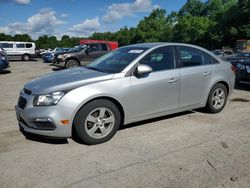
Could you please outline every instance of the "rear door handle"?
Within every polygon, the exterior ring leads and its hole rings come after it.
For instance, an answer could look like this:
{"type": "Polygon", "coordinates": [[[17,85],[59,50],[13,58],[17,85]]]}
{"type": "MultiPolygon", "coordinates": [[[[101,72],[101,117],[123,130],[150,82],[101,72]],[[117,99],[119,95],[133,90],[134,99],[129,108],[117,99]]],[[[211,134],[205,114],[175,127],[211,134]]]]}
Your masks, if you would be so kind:
{"type": "Polygon", "coordinates": [[[207,71],[203,73],[203,76],[209,76],[211,74],[209,73],[211,72],[207,71]]]}
{"type": "Polygon", "coordinates": [[[170,83],[174,83],[178,81],[178,79],[173,77],[174,78],[171,78],[167,81],[170,83]]]}

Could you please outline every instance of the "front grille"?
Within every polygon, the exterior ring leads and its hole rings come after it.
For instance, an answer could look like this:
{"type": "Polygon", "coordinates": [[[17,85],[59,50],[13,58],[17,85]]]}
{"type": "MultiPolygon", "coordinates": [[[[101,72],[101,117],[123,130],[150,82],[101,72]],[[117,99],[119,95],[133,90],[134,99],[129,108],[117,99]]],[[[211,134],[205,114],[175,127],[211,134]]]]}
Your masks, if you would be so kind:
{"type": "Polygon", "coordinates": [[[29,95],[33,92],[32,91],[25,88],[23,90],[25,94],[29,95]]]}
{"type": "Polygon", "coordinates": [[[20,96],[18,102],[18,107],[22,109],[24,109],[26,105],[27,101],[26,99],[20,96]]]}

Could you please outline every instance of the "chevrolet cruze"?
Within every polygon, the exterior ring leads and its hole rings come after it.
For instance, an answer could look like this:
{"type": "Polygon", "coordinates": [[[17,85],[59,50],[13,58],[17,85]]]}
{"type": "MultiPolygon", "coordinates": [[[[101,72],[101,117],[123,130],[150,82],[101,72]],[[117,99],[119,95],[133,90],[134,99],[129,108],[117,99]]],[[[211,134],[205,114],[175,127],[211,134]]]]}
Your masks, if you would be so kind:
{"type": "Polygon", "coordinates": [[[16,109],[17,118],[22,131],[39,135],[61,138],[70,138],[74,130],[83,143],[88,144],[98,144],[106,141],[112,138],[121,125],[165,115],[197,108],[205,107],[212,113],[220,112],[224,107],[228,97],[232,92],[235,78],[234,73],[234,69],[231,64],[220,59],[210,52],[200,47],[192,45],[176,43],[145,43],[122,47],[103,56],[94,61],[86,67],[74,68],[46,75],[32,81],[26,84],[21,92],[16,109]]]}

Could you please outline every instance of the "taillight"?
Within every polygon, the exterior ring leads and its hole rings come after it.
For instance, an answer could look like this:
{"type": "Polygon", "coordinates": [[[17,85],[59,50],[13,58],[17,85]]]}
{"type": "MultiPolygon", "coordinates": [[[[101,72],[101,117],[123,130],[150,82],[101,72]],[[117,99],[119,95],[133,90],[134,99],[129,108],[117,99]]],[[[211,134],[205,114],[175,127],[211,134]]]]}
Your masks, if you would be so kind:
{"type": "Polygon", "coordinates": [[[236,71],[236,66],[235,65],[231,65],[231,69],[233,72],[234,74],[236,71]]]}

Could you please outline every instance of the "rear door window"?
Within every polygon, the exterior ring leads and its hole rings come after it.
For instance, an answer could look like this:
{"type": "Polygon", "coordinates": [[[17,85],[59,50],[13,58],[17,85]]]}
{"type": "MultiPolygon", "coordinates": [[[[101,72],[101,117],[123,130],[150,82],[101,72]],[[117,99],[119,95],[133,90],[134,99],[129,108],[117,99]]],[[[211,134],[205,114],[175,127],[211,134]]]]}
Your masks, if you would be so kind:
{"type": "Polygon", "coordinates": [[[23,43],[17,43],[16,46],[18,48],[25,48],[25,44],[23,43]]]}
{"type": "Polygon", "coordinates": [[[182,67],[185,67],[198,66],[203,64],[203,59],[201,54],[200,51],[196,50],[192,48],[186,47],[181,47],[179,48],[180,54],[180,62],[182,67]]]}

